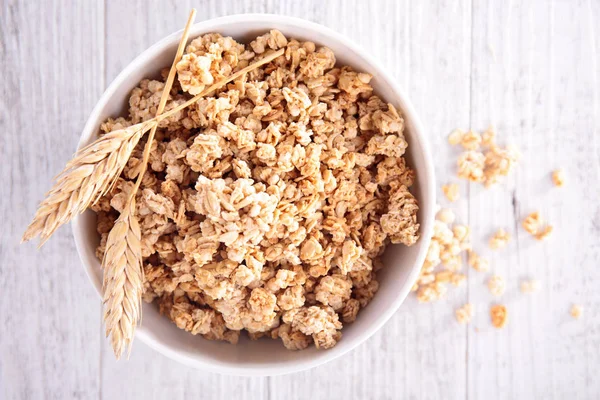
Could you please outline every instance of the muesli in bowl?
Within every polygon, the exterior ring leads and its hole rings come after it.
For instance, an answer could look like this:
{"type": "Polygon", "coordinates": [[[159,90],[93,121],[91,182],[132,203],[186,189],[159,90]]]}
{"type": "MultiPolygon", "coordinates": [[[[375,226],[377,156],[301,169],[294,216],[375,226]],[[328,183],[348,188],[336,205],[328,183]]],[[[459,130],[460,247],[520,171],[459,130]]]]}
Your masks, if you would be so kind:
{"type": "MultiPolygon", "coordinates": [[[[214,83],[282,48],[284,54],[244,75],[161,121],[149,151],[149,164],[135,196],[135,215],[140,225],[143,266],[143,301],[155,303],[166,317],[191,334],[236,343],[243,330],[254,340],[264,336],[280,340],[290,350],[304,349],[313,344],[318,348],[332,348],[341,338],[343,325],[352,323],[378,291],[377,271],[385,267],[380,258],[390,242],[412,246],[419,239],[418,202],[410,191],[416,176],[404,158],[408,146],[403,116],[393,104],[384,102],[370,86],[372,75],[335,62],[336,54],[327,47],[287,37],[274,28],[245,44],[217,33],[203,34],[190,42],[177,66],[177,76],[164,111],[176,108],[214,83]]],[[[91,207],[97,214],[97,230],[101,238],[96,257],[103,259],[108,235],[125,206],[139,172],[147,137],[141,138],[112,190],[91,207]]],[[[145,79],[130,93],[128,114],[108,121],[101,125],[102,135],[155,117],[169,69],[156,79],[145,79]]]]}

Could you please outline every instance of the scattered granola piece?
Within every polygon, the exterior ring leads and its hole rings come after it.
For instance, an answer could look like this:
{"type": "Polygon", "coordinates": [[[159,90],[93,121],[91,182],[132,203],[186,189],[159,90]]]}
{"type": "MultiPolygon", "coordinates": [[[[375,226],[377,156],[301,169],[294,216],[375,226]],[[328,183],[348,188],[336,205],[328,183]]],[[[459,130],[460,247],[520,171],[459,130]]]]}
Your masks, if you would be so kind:
{"type": "Polygon", "coordinates": [[[470,237],[470,229],[468,226],[464,225],[455,225],[452,230],[453,230],[454,237],[462,243],[463,242],[467,241],[470,237]]]}
{"type": "Polygon", "coordinates": [[[487,147],[491,147],[495,145],[495,140],[496,134],[493,126],[490,125],[487,130],[482,133],[482,145],[487,147]]]}
{"type": "Polygon", "coordinates": [[[448,141],[450,145],[456,145],[462,142],[463,136],[465,132],[459,129],[455,129],[450,133],[448,137],[448,141]]]}
{"type": "Polygon", "coordinates": [[[508,146],[504,149],[494,145],[485,154],[485,166],[484,170],[485,186],[489,187],[498,182],[500,177],[504,176],[505,178],[509,174],[516,165],[519,158],[519,154],[517,150],[508,146]]]}
{"type": "Polygon", "coordinates": [[[493,305],[490,310],[490,314],[492,325],[497,328],[503,328],[507,321],[507,308],[503,305],[497,304],[499,305],[493,305]]]}
{"type": "Polygon", "coordinates": [[[470,323],[471,320],[474,315],[475,311],[474,307],[472,304],[468,303],[462,306],[455,311],[455,315],[457,320],[460,324],[466,324],[470,323]]]}
{"type": "Polygon", "coordinates": [[[484,170],[486,161],[486,157],[483,153],[476,151],[466,151],[459,156],[457,161],[458,169],[458,177],[469,181],[482,183],[485,181],[484,170]]]}
{"type": "Polygon", "coordinates": [[[459,190],[459,185],[455,183],[449,183],[451,184],[446,184],[442,186],[442,190],[447,199],[451,202],[455,202],[460,197],[459,190]]]}
{"type": "Polygon", "coordinates": [[[544,226],[545,222],[540,216],[538,212],[534,212],[530,214],[523,220],[522,225],[524,229],[538,240],[544,240],[550,236],[553,230],[553,226],[549,225],[544,226]]]}
{"type": "Polygon", "coordinates": [[[578,319],[582,316],[583,312],[584,311],[582,306],[577,304],[573,304],[570,310],[570,314],[573,318],[578,319]]]}
{"type": "Polygon", "coordinates": [[[455,225],[452,230],[444,220],[449,221],[453,221],[453,215],[444,215],[443,210],[440,210],[435,221],[433,234],[424,263],[421,270],[420,275],[412,289],[416,293],[418,301],[424,303],[435,301],[439,299],[446,293],[448,283],[458,287],[466,280],[466,276],[458,272],[462,267],[462,260],[460,253],[470,248],[469,237],[469,228],[463,225],[455,225]]]}
{"type": "Polygon", "coordinates": [[[452,273],[451,277],[450,278],[450,283],[455,286],[457,287],[463,284],[466,280],[466,275],[465,275],[461,273],[452,273]]]}
{"type": "Polygon", "coordinates": [[[470,130],[464,134],[461,139],[461,144],[464,149],[469,150],[475,150],[479,149],[482,139],[481,135],[473,130],[470,130]]]}
{"type": "Polygon", "coordinates": [[[505,291],[506,287],[504,279],[501,276],[495,275],[489,279],[488,284],[487,284],[490,291],[494,296],[498,297],[502,295],[505,291]]]}
{"type": "Polygon", "coordinates": [[[468,262],[470,266],[474,269],[479,272],[485,272],[489,270],[489,262],[488,260],[481,257],[474,251],[470,250],[468,254],[468,262]]]}
{"type": "Polygon", "coordinates": [[[437,220],[438,220],[448,225],[453,223],[455,219],[455,215],[453,211],[447,208],[444,208],[439,211],[436,216],[437,220]]]}
{"type": "Polygon", "coordinates": [[[525,280],[521,282],[520,289],[522,293],[524,293],[528,294],[533,293],[539,291],[541,286],[539,281],[534,279],[530,279],[532,280],[525,280]]]}
{"type": "MultiPolygon", "coordinates": [[[[510,146],[503,148],[499,146],[495,143],[495,133],[492,126],[481,135],[473,131],[463,133],[460,137],[460,142],[466,151],[458,157],[458,177],[473,182],[483,183],[487,188],[498,182],[501,177],[506,176],[513,170],[520,156],[518,151],[514,148],[510,146]],[[481,144],[486,149],[485,152],[479,151],[481,144]]],[[[458,140],[458,134],[453,139],[458,140]]]]}
{"type": "Polygon", "coordinates": [[[511,237],[511,235],[501,228],[490,238],[489,243],[489,247],[493,249],[500,249],[506,247],[507,244],[511,237]]]}
{"type": "Polygon", "coordinates": [[[536,239],[541,241],[547,239],[551,234],[553,230],[553,226],[549,225],[546,226],[542,229],[544,230],[539,231],[535,236],[536,239]]]}
{"type": "Polygon", "coordinates": [[[430,284],[420,287],[417,292],[417,300],[422,303],[426,303],[436,301],[443,297],[447,290],[445,285],[435,282],[430,284]]]}
{"type": "Polygon", "coordinates": [[[522,225],[525,230],[532,235],[536,235],[538,232],[540,228],[540,226],[543,222],[539,214],[537,211],[530,214],[523,220],[522,225]]]}
{"type": "Polygon", "coordinates": [[[444,270],[435,273],[435,281],[441,283],[447,283],[451,281],[453,275],[454,275],[452,271],[444,270]]]}
{"type": "Polygon", "coordinates": [[[565,174],[563,170],[559,169],[552,172],[552,180],[555,186],[560,187],[564,186],[565,182],[565,174]]]}

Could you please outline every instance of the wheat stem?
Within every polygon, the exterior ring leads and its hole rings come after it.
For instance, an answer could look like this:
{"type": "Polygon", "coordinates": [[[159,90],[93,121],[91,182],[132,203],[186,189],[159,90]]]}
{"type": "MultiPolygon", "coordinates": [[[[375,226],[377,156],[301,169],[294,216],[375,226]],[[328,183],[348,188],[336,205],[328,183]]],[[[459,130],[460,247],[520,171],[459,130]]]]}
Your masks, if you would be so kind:
{"type": "Polygon", "coordinates": [[[203,91],[184,103],[168,111],[153,119],[157,122],[159,122],[183,109],[184,109],[195,103],[200,99],[204,97],[208,94],[220,88],[230,82],[265,64],[284,54],[284,48],[277,51],[231,75],[229,77],[225,78],[203,90],[203,91]]]}

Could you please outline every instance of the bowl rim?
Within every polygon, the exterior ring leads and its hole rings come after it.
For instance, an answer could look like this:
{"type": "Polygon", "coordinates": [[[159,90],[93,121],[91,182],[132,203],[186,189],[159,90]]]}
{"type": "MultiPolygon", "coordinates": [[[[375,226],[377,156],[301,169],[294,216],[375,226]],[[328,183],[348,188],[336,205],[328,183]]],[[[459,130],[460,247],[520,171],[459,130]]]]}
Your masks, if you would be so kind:
{"type": "MultiPolygon", "coordinates": [[[[195,23],[191,29],[192,34],[196,31],[218,30],[221,25],[238,24],[251,21],[268,24],[280,23],[310,30],[339,42],[365,60],[373,70],[384,80],[403,103],[401,109],[402,113],[409,115],[412,126],[411,134],[419,143],[424,170],[419,171],[419,182],[424,193],[428,193],[431,198],[421,210],[422,218],[418,252],[415,263],[408,274],[406,283],[386,309],[382,310],[375,323],[370,325],[351,342],[341,342],[332,349],[325,352],[321,357],[300,361],[291,365],[263,365],[259,368],[242,367],[235,365],[212,365],[177,351],[155,339],[151,332],[141,325],[136,328],[136,337],[153,349],[173,360],[194,368],[228,375],[247,376],[277,376],[302,371],[322,365],[347,353],[366,341],[388,321],[404,301],[418,276],[428,248],[433,227],[435,196],[435,180],[433,163],[428,140],[424,133],[424,129],[420,119],[408,97],[396,81],[373,56],[348,38],[332,29],[306,19],[275,14],[263,14],[251,13],[224,16],[195,23]]],[[[115,78],[100,97],[88,118],[77,146],[78,150],[98,130],[97,122],[104,108],[113,95],[132,72],[146,64],[149,59],[174,42],[178,42],[183,31],[182,29],[168,35],[145,50],[131,61],[115,78]]],[[[72,230],[79,257],[98,295],[102,298],[102,283],[87,260],[84,251],[86,239],[81,224],[81,217],[77,216],[72,222],[72,230]]]]}

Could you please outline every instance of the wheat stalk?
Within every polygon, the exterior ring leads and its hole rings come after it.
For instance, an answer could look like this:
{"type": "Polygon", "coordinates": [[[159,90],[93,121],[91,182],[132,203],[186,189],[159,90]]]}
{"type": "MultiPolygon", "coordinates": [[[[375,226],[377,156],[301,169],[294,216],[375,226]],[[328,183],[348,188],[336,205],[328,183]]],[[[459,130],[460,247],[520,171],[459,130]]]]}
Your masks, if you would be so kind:
{"type": "Polygon", "coordinates": [[[115,356],[118,360],[125,349],[130,350],[136,326],[141,319],[141,297],[143,289],[143,276],[140,227],[135,217],[135,194],[140,185],[146,170],[151,146],[159,122],[195,103],[203,97],[236,79],[282,55],[283,49],[273,53],[207,88],[186,102],[162,114],[176,73],[175,66],[181,57],[196,12],[193,8],[189,18],[161,97],[156,116],[152,119],[124,129],[108,133],[84,148],[80,149],[55,179],[55,183],[39,206],[33,220],[24,233],[22,241],[28,241],[40,235],[40,247],[62,225],[84,211],[108,192],[114,185],[142,136],[150,130],[150,134],[145,147],[141,170],[125,207],[108,236],[105,254],[102,262],[104,270],[103,291],[104,317],[106,328],[106,335],[110,337],[115,356]]]}
{"type": "Polygon", "coordinates": [[[151,120],[109,133],[89,145],[79,150],[71,161],[67,163],[63,171],[54,179],[55,183],[39,206],[33,219],[22,237],[22,241],[28,241],[40,235],[40,246],[63,224],[69,221],[76,215],[84,211],[99,198],[105,194],[120,175],[135,147],[144,133],[156,125],[156,121],[151,120]]]}
{"type": "MultiPolygon", "coordinates": [[[[118,360],[126,347],[130,351],[136,326],[141,318],[141,296],[143,289],[143,274],[140,227],[135,217],[135,197],[147,168],[151,148],[158,125],[156,122],[151,128],[147,142],[145,146],[140,170],[134,187],[130,193],[124,211],[119,217],[108,235],[105,254],[103,260],[104,277],[103,286],[104,319],[106,327],[106,335],[110,336],[114,354],[118,360]]],[[[157,108],[156,117],[160,116],[166,105],[176,72],[176,65],[182,57],[189,36],[189,32],[195,18],[196,10],[192,9],[178,47],[157,108]]]]}
{"type": "Polygon", "coordinates": [[[97,201],[111,189],[120,175],[137,143],[146,132],[151,131],[144,150],[142,165],[135,185],[129,196],[125,207],[108,236],[105,254],[102,262],[104,270],[103,290],[104,318],[106,326],[106,334],[110,339],[117,360],[126,349],[130,350],[136,326],[141,319],[141,297],[143,289],[143,276],[140,227],[135,217],[135,196],[145,173],[152,143],[159,122],[195,103],[203,97],[236,79],[282,55],[283,49],[275,52],[207,88],[186,102],[162,114],[176,73],[176,65],[182,55],[196,11],[193,9],[189,18],[161,97],[156,116],[152,119],[127,128],[109,133],[80,150],[55,179],[55,183],[39,206],[32,222],[24,233],[22,241],[27,241],[40,235],[40,247],[62,225],[97,201]]]}
{"type": "Polygon", "coordinates": [[[108,133],[84,148],[80,149],[57,178],[55,183],[39,206],[33,219],[22,237],[22,242],[28,241],[40,235],[40,247],[63,224],[70,221],[74,216],[84,211],[107,192],[111,188],[123,169],[133,149],[143,135],[154,126],[164,119],[190,106],[209,93],[282,55],[284,50],[280,50],[273,53],[207,88],[186,102],[152,119],[125,129],[108,133]]]}

